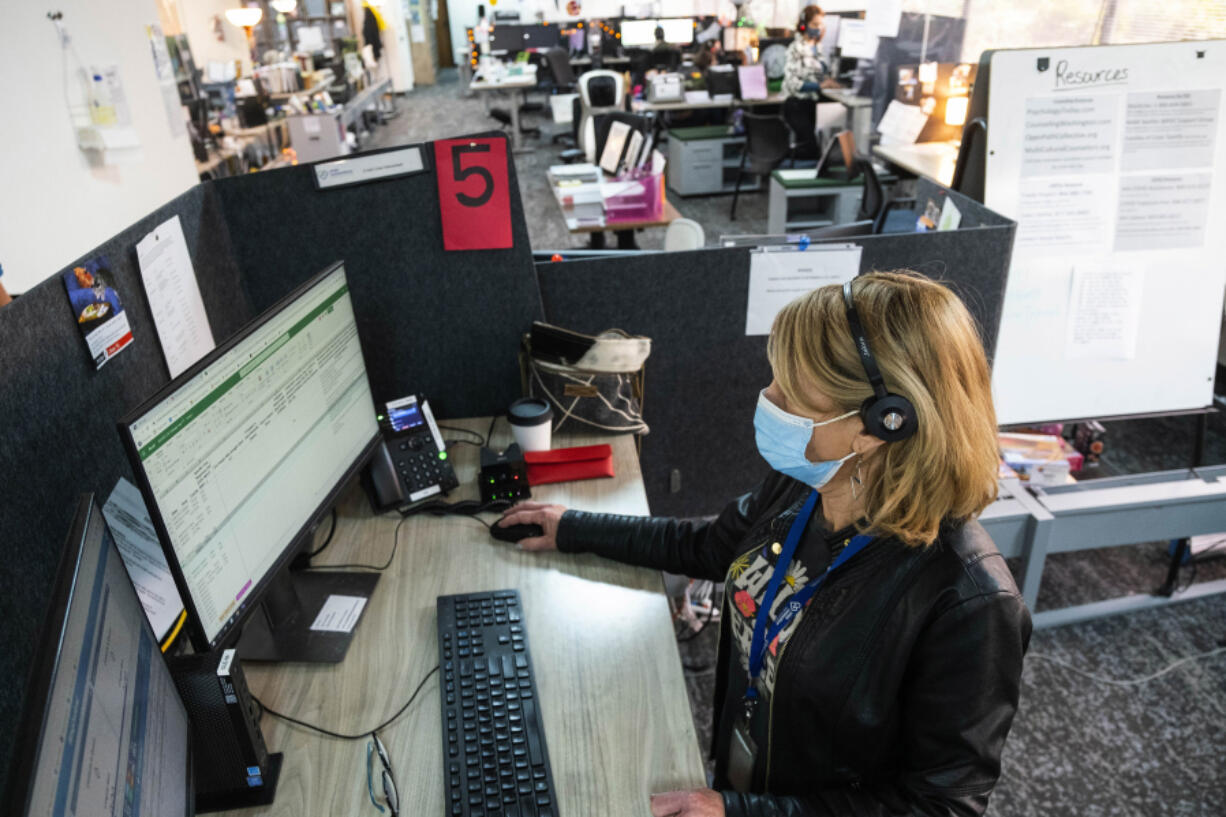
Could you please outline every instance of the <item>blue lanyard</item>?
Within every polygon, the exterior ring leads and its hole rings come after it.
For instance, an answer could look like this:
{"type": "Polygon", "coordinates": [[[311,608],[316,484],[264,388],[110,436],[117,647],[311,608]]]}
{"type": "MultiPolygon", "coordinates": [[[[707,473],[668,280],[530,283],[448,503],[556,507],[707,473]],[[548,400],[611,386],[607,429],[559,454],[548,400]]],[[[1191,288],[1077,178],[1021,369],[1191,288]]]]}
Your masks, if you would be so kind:
{"type": "Polygon", "coordinates": [[[863,534],[853,537],[837,558],[833,560],[824,573],[809,583],[791,598],[768,629],[769,611],[774,602],[781,584],[787,572],[804,529],[816,505],[818,492],[814,490],[792,524],[759,608],[749,652],[749,682],[746,692],[746,699],[756,699],[758,695],[755,683],[764,663],[767,647],[775,638],[795,617],[834,570],[838,569],[866,547],[874,538],[863,534]]]}

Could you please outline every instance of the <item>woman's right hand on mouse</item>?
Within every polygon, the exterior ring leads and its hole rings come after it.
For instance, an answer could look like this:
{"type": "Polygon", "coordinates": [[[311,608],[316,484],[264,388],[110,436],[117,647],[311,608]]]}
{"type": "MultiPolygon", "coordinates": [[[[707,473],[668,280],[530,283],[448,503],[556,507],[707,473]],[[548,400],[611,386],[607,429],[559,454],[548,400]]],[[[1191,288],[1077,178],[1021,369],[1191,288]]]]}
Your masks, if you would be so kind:
{"type": "Polygon", "coordinates": [[[519,549],[531,551],[557,550],[556,536],[561,516],[567,510],[564,506],[528,501],[523,501],[505,511],[501,519],[495,524],[503,527],[520,524],[536,524],[541,526],[543,532],[542,536],[522,539],[518,543],[519,549]]]}

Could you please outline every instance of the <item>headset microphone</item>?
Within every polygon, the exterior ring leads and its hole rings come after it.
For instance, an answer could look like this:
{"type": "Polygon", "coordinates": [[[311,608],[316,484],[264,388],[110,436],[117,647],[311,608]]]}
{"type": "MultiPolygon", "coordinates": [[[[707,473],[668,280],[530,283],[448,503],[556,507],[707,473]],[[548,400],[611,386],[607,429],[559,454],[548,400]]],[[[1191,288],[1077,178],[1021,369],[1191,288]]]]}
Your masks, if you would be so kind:
{"type": "Polygon", "coordinates": [[[863,402],[860,409],[860,415],[868,433],[887,442],[896,442],[912,436],[917,429],[917,419],[914,407],[906,397],[888,391],[869,345],[854,304],[851,281],[844,283],[843,292],[848,324],[864,369],[874,393],[863,402]]]}

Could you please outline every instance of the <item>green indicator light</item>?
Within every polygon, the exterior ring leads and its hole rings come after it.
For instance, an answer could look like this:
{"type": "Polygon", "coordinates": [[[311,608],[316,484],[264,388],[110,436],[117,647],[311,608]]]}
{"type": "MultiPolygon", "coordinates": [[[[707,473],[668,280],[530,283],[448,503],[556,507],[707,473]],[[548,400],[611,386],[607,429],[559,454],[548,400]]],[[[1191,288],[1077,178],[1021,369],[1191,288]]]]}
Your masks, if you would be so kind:
{"type": "Polygon", "coordinates": [[[384,420],[384,416],[380,414],[376,416],[378,421],[382,421],[384,420]]]}
{"type": "Polygon", "coordinates": [[[489,482],[491,483],[489,484],[493,484],[495,483],[495,479],[494,478],[490,478],[489,482]]]}
{"type": "Polygon", "coordinates": [[[448,458],[448,454],[444,451],[438,453],[438,458],[441,460],[445,460],[448,458]]]}

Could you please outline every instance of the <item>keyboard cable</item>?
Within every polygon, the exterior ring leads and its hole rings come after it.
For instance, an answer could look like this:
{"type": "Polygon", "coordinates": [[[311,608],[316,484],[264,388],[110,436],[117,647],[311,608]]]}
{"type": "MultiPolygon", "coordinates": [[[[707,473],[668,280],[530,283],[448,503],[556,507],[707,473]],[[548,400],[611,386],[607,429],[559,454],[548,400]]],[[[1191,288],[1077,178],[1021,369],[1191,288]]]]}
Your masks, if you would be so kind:
{"type": "Polygon", "coordinates": [[[299,719],[273,709],[264,704],[258,697],[253,694],[251,699],[260,707],[261,715],[266,713],[276,718],[315,732],[330,738],[342,740],[358,740],[365,739],[373,733],[385,729],[402,716],[411,706],[426,683],[440,669],[437,663],[421,680],[405,704],[390,717],[372,729],[367,729],[355,734],[340,733],[299,719]]]}

